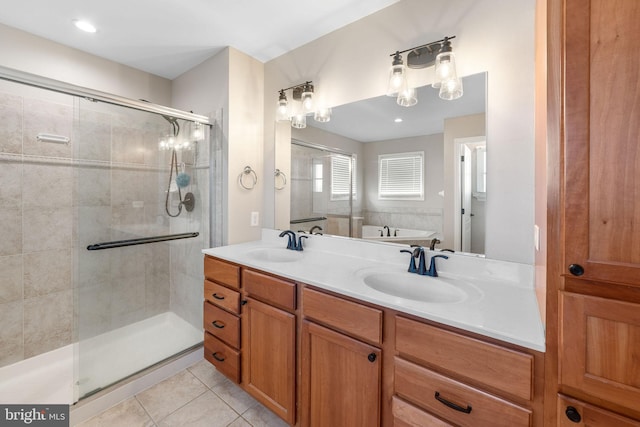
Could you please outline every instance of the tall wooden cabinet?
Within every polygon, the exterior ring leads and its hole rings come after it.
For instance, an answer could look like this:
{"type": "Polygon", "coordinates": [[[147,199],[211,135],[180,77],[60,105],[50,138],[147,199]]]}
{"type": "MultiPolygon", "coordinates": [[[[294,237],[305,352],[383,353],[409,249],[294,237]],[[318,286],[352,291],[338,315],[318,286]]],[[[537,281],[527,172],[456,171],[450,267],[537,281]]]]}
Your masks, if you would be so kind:
{"type": "Polygon", "coordinates": [[[548,293],[547,328],[548,332],[547,419],[557,425],[605,426],[610,425],[640,425],[640,24],[640,0],[549,0],[549,130],[549,238],[547,267],[548,293]],[[558,404],[555,414],[551,414],[551,398],[555,393],[558,404]]]}

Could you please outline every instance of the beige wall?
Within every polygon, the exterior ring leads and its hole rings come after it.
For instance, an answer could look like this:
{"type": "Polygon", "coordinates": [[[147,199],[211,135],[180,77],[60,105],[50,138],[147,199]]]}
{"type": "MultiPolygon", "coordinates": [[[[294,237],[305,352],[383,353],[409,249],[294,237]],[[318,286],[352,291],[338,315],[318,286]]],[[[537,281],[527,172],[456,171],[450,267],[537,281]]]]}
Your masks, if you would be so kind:
{"type": "MultiPolygon", "coordinates": [[[[330,107],[385,94],[391,52],[437,40],[446,35],[457,35],[452,44],[458,59],[459,74],[463,76],[486,71],[488,82],[488,107],[487,124],[488,150],[488,188],[492,196],[487,202],[487,257],[533,264],[534,186],[534,34],[535,0],[504,1],[500,0],[405,0],[296,49],[265,64],[265,153],[275,152],[275,157],[265,156],[265,168],[269,170],[286,164],[289,155],[285,143],[275,143],[275,105],[279,89],[313,79],[319,99],[323,98],[330,107]]],[[[272,184],[265,186],[265,213],[287,211],[282,196],[274,207],[272,184]]],[[[414,85],[431,83],[432,68],[412,71],[414,85]]],[[[275,224],[274,213],[266,225],[275,224]]]]}
{"type": "MultiPolygon", "coordinates": [[[[443,241],[449,247],[454,247],[454,227],[455,223],[454,214],[457,210],[455,206],[454,169],[455,139],[468,138],[486,135],[486,119],[485,114],[477,114],[449,119],[445,120],[444,133],[444,191],[445,195],[444,200],[444,211],[452,214],[443,217],[443,241]]],[[[494,198],[493,190],[490,187],[487,192],[487,200],[494,198]]],[[[490,143],[487,143],[487,158],[489,155],[489,151],[493,149],[490,143]]],[[[488,176],[492,170],[488,168],[488,176]]]]}
{"type": "Polygon", "coordinates": [[[76,85],[134,99],[144,99],[162,105],[171,106],[171,80],[157,76],[80,51],[22,31],[0,24],[0,65],[76,85]]]}

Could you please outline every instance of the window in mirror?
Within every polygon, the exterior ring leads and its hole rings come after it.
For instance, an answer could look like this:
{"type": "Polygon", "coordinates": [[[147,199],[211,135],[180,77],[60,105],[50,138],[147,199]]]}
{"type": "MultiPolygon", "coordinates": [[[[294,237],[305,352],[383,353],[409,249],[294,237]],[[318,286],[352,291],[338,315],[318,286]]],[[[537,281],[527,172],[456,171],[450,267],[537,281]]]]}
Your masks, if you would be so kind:
{"type": "Polygon", "coordinates": [[[424,156],[424,152],[411,152],[407,153],[384,154],[378,156],[378,173],[379,177],[378,196],[380,200],[424,200],[424,176],[423,172],[424,156]]]}
{"type": "MultiPolygon", "coordinates": [[[[353,193],[353,198],[356,199],[356,185],[354,179],[353,188],[351,187],[351,182],[352,159],[351,157],[336,154],[331,156],[331,201],[349,199],[349,193],[351,188],[353,193]]],[[[353,160],[353,167],[355,171],[356,159],[354,155],[353,160]]]]}
{"type": "Polygon", "coordinates": [[[318,193],[323,193],[323,165],[321,161],[317,159],[313,159],[313,192],[318,193]]]}

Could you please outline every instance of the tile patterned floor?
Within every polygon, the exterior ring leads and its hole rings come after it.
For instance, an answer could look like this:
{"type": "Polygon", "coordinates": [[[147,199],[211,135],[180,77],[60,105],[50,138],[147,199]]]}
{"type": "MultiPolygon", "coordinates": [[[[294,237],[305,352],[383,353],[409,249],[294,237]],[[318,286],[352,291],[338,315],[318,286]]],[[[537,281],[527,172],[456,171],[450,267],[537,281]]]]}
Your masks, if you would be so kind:
{"type": "Polygon", "coordinates": [[[219,373],[209,362],[202,360],[194,365],[92,418],[78,425],[78,427],[138,427],[287,427],[286,423],[272,413],[232,382],[219,373]]]}

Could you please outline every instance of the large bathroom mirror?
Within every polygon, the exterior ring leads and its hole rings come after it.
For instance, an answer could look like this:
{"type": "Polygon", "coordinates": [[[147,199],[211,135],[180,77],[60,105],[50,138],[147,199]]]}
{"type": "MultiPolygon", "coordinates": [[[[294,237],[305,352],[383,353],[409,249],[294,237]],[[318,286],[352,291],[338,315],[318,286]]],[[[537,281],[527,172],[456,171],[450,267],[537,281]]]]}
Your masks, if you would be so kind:
{"type": "Polygon", "coordinates": [[[486,158],[487,154],[486,127],[486,72],[463,78],[464,96],[450,102],[439,98],[437,90],[428,85],[417,89],[418,103],[411,107],[398,106],[394,97],[381,96],[334,107],[330,122],[320,123],[309,117],[305,129],[291,129],[290,209],[288,219],[276,218],[278,224],[288,224],[294,231],[317,232],[388,242],[427,245],[434,238],[441,240],[437,247],[478,254],[485,253],[486,158]]]}

